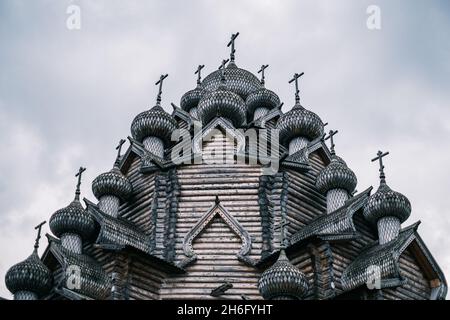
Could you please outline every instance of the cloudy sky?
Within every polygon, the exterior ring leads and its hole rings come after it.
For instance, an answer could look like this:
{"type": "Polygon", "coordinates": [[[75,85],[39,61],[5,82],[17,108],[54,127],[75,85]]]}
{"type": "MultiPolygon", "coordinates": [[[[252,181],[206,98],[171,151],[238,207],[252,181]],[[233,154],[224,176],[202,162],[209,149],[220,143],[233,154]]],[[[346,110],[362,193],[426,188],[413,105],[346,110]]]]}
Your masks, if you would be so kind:
{"type": "Polygon", "coordinates": [[[35,235],[34,226],[71,201],[75,185],[74,173],[81,164],[87,168],[82,187],[82,195],[94,200],[89,186],[96,175],[110,169],[114,161],[116,141],[130,134],[129,127],[134,116],[154,104],[157,88],[153,85],[161,73],[170,74],[164,86],[163,105],[170,112],[170,102],[178,103],[182,94],[195,86],[194,70],[198,64],[205,64],[205,73],[212,72],[229,53],[226,44],[232,32],[241,32],[236,44],[236,62],[240,67],[256,72],[262,63],[271,65],[266,74],[266,86],[277,92],[285,103],[284,112],[293,106],[293,88],[287,83],[294,72],[306,72],[301,81],[302,103],[339,131],[336,141],[336,149],[358,176],[360,190],[378,183],[378,167],[370,161],[378,149],[390,151],[390,156],[385,160],[387,180],[392,188],[407,195],[412,202],[413,213],[405,225],[421,220],[420,232],[446,274],[450,274],[450,239],[447,233],[450,227],[448,200],[450,188],[450,43],[447,38],[450,27],[450,4],[446,1],[333,1],[229,0],[225,1],[51,0],[2,0],[0,4],[0,148],[0,296],[11,297],[4,285],[4,275],[8,268],[31,253],[35,235]],[[81,30],[67,29],[67,9],[72,4],[81,8],[81,30]],[[368,5],[378,5],[381,15],[381,30],[367,28],[368,5]]]}

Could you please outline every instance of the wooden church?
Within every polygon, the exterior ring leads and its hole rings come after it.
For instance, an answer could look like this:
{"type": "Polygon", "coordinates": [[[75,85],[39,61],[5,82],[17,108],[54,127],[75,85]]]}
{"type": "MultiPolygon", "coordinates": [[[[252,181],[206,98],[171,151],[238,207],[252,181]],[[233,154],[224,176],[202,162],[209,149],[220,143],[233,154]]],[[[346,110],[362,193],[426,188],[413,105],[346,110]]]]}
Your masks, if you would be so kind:
{"type": "Polygon", "coordinates": [[[346,299],[412,300],[445,299],[447,286],[443,273],[419,234],[419,222],[410,222],[411,204],[406,197],[388,186],[383,161],[388,153],[379,152],[373,160],[379,163],[379,186],[360,186],[361,192],[355,192],[357,177],[335,151],[335,130],[324,135],[325,126],[320,117],[300,104],[298,80],[302,74],[295,74],[291,82],[295,83],[295,104],[287,113],[281,111],[282,104],[277,94],[265,87],[265,64],[258,73],[261,77],[237,66],[235,59],[235,43],[238,33],[231,36],[229,60],[223,61],[221,67],[201,79],[202,65],[197,70],[197,87],[182,96],[179,106],[173,105],[173,113],[167,113],[161,103],[163,81],[168,75],[161,76],[157,84],[159,88],[155,106],[137,115],[132,122],[129,148],[121,155],[122,140],[118,147],[118,155],[110,171],[101,174],[91,183],[96,200],[79,198],[83,167],[78,171],[75,198],[65,207],[52,214],[49,220],[52,235],[46,234],[48,243],[42,255],[38,255],[40,227],[34,250],[28,258],[10,268],[6,275],[6,284],[16,300],[74,300],[97,299],[122,300],[167,299],[346,299]],[[277,170],[268,173],[267,157],[279,161],[277,170]],[[250,141],[246,135],[248,131],[257,132],[257,141],[250,141]],[[259,156],[264,147],[271,150],[266,157],[259,156]],[[174,132],[184,138],[174,141],[174,132]]]}

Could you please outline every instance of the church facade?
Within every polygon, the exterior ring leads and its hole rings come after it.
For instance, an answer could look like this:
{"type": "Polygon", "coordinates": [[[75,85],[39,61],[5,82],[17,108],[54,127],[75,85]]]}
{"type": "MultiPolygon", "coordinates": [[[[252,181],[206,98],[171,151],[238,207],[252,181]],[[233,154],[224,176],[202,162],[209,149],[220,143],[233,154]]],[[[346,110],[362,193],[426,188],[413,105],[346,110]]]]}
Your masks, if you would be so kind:
{"type": "Polygon", "coordinates": [[[100,174],[91,184],[96,201],[80,197],[83,168],[78,171],[75,197],[69,205],[50,215],[49,223],[52,234],[46,234],[48,243],[40,257],[38,253],[41,224],[37,227],[38,235],[32,255],[8,270],[4,281],[16,300],[84,300],[97,299],[124,300],[157,299],[326,299],[433,300],[446,298],[447,286],[443,273],[419,234],[419,222],[410,223],[411,203],[405,196],[389,188],[384,168],[387,152],[379,151],[373,161],[379,164],[379,185],[374,188],[369,186],[356,193],[357,177],[335,150],[335,130],[325,134],[325,125],[319,116],[301,105],[298,84],[301,74],[297,74],[289,81],[295,85],[295,102],[290,111],[283,113],[279,96],[265,87],[265,64],[258,72],[261,77],[237,66],[235,59],[235,43],[238,33],[231,36],[229,59],[223,61],[220,68],[201,79],[202,65],[197,70],[197,87],[183,95],[171,114],[162,109],[162,88],[167,75],[162,75],[156,83],[159,87],[155,106],[137,115],[132,122],[128,149],[121,155],[123,140],[119,142],[117,157],[110,171],[100,174]]]}

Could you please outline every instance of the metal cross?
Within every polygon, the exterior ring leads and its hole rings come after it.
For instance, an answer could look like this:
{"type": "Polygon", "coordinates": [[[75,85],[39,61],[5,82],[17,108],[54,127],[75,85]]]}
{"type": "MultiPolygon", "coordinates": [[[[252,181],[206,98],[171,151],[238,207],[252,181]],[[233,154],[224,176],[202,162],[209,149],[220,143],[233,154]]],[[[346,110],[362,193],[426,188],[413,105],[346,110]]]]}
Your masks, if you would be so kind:
{"type": "Polygon", "coordinates": [[[261,79],[260,81],[263,86],[265,83],[265,72],[264,74],[265,69],[269,67],[268,63],[267,65],[262,65],[260,71],[259,69],[258,73],[261,73],[261,79]]]}
{"type": "Polygon", "coordinates": [[[331,145],[330,149],[331,153],[332,154],[334,155],[335,154],[335,150],[334,148],[335,146],[333,136],[337,134],[338,132],[338,130],[332,131],[334,130],[330,130],[329,133],[329,135],[323,140],[327,140],[330,139],[331,145]]]}
{"type": "Polygon", "coordinates": [[[289,82],[290,83],[291,83],[295,81],[295,91],[296,89],[295,96],[295,100],[297,105],[300,101],[299,92],[298,82],[298,78],[299,78],[304,75],[304,72],[303,72],[299,74],[297,73],[295,73],[293,77],[289,82]]]}
{"type": "Polygon", "coordinates": [[[121,151],[123,144],[127,141],[123,139],[122,138],[119,142],[118,147],[117,145],[116,150],[118,150],[117,157],[116,156],[115,166],[118,166],[120,161],[119,160],[121,155],[121,151]]]}
{"type": "Polygon", "coordinates": [[[199,65],[197,69],[194,74],[198,74],[197,83],[197,84],[201,84],[201,71],[204,67],[206,65],[199,65]]]}
{"type": "Polygon", "coordinates": [[[37,236],[36,238],[34,247],[36,251],[39,247],[39,241],[41,237],[41,232],[42,226],[47,222],[45,221],[42,222],[35,227],[35,230],[38,230],[37,236]]]}
{"type": "Polygon", "coordinates": [[[75,200],[79,200],[80,191],[81,181],[82,174],[85,170],[86,172],[86,168],[80,167],[75,177],[78,177],[78,180],[76,188],[75,196],[75,200]]]}
{"type": "Polygon", "coordinates": [[[239,33],[238,31],[236,34],[232,34],[231,39],[227,45],[227,47],[230,47],[231,45],[231,51],[230,56],[231,62],[234,62],[235,58],[235,39],[238,37],[239,33]]]}
{"type": "Polygon", "coordinates": [[[379,167],[380,177],[380,181],[381,183],[385,183],[385,177],[383,159],[381,159],[389,154],[389,152],[385,152],[379,151],[377,153],[377,157],[373,158],[371,161],[373,162],[377,160],[379,160],[379,164],[380,168],[379,167]]]}
{"type": "Polygon", "coordinates": [[[224,60],[223,60],[220,67],[219,66],[219,70],[221,70],[221,82],[225,82],[225,64],[230,60],[228,59],[224,60]]]}
{"type": "Polygon", "coordinates": [[[161,101],[162,87],[164,79],[166,79],[168,76],[168,74],[164,74],[166,75],[161,75],[159,79],[155,84],[155,85],[159,85],[159,88],[157,98],[157,105],[159,106],[161,101]]]}

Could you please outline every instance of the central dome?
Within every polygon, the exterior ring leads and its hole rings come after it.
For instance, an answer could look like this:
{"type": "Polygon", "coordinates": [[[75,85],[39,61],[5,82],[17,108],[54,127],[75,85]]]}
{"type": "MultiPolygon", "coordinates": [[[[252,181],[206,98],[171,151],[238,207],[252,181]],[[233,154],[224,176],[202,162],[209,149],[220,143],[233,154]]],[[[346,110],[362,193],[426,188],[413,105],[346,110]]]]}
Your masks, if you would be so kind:
{"type": "Polygon", "coordinates": [[[246,109],[244,100],[237,94],[227,89],[228,85],[227,81],[227,87],[221,86],[217,89],[203,96],[198,105],[198,116],[202,123],[206,124],[217,116],[223,117],[231,120],[235,127],[240,127],[241,125],[246,123],[246,109]]]}
{"type": "MultiPolygon", "coordinates": [[[[250,72],[244,69],[238,68],[235,63],[231,62],[226,67],[227,88],[231,91],[237,94],[244,100],[246,100],[247,96],[251,93],[257,90],[263,88],[258,78],[250,72]]],[[[202,88],[208,91],[213,91],[219,87],[221,83],[221,70],[216,70],[207,76],[202,82],[202,88]]]]}

